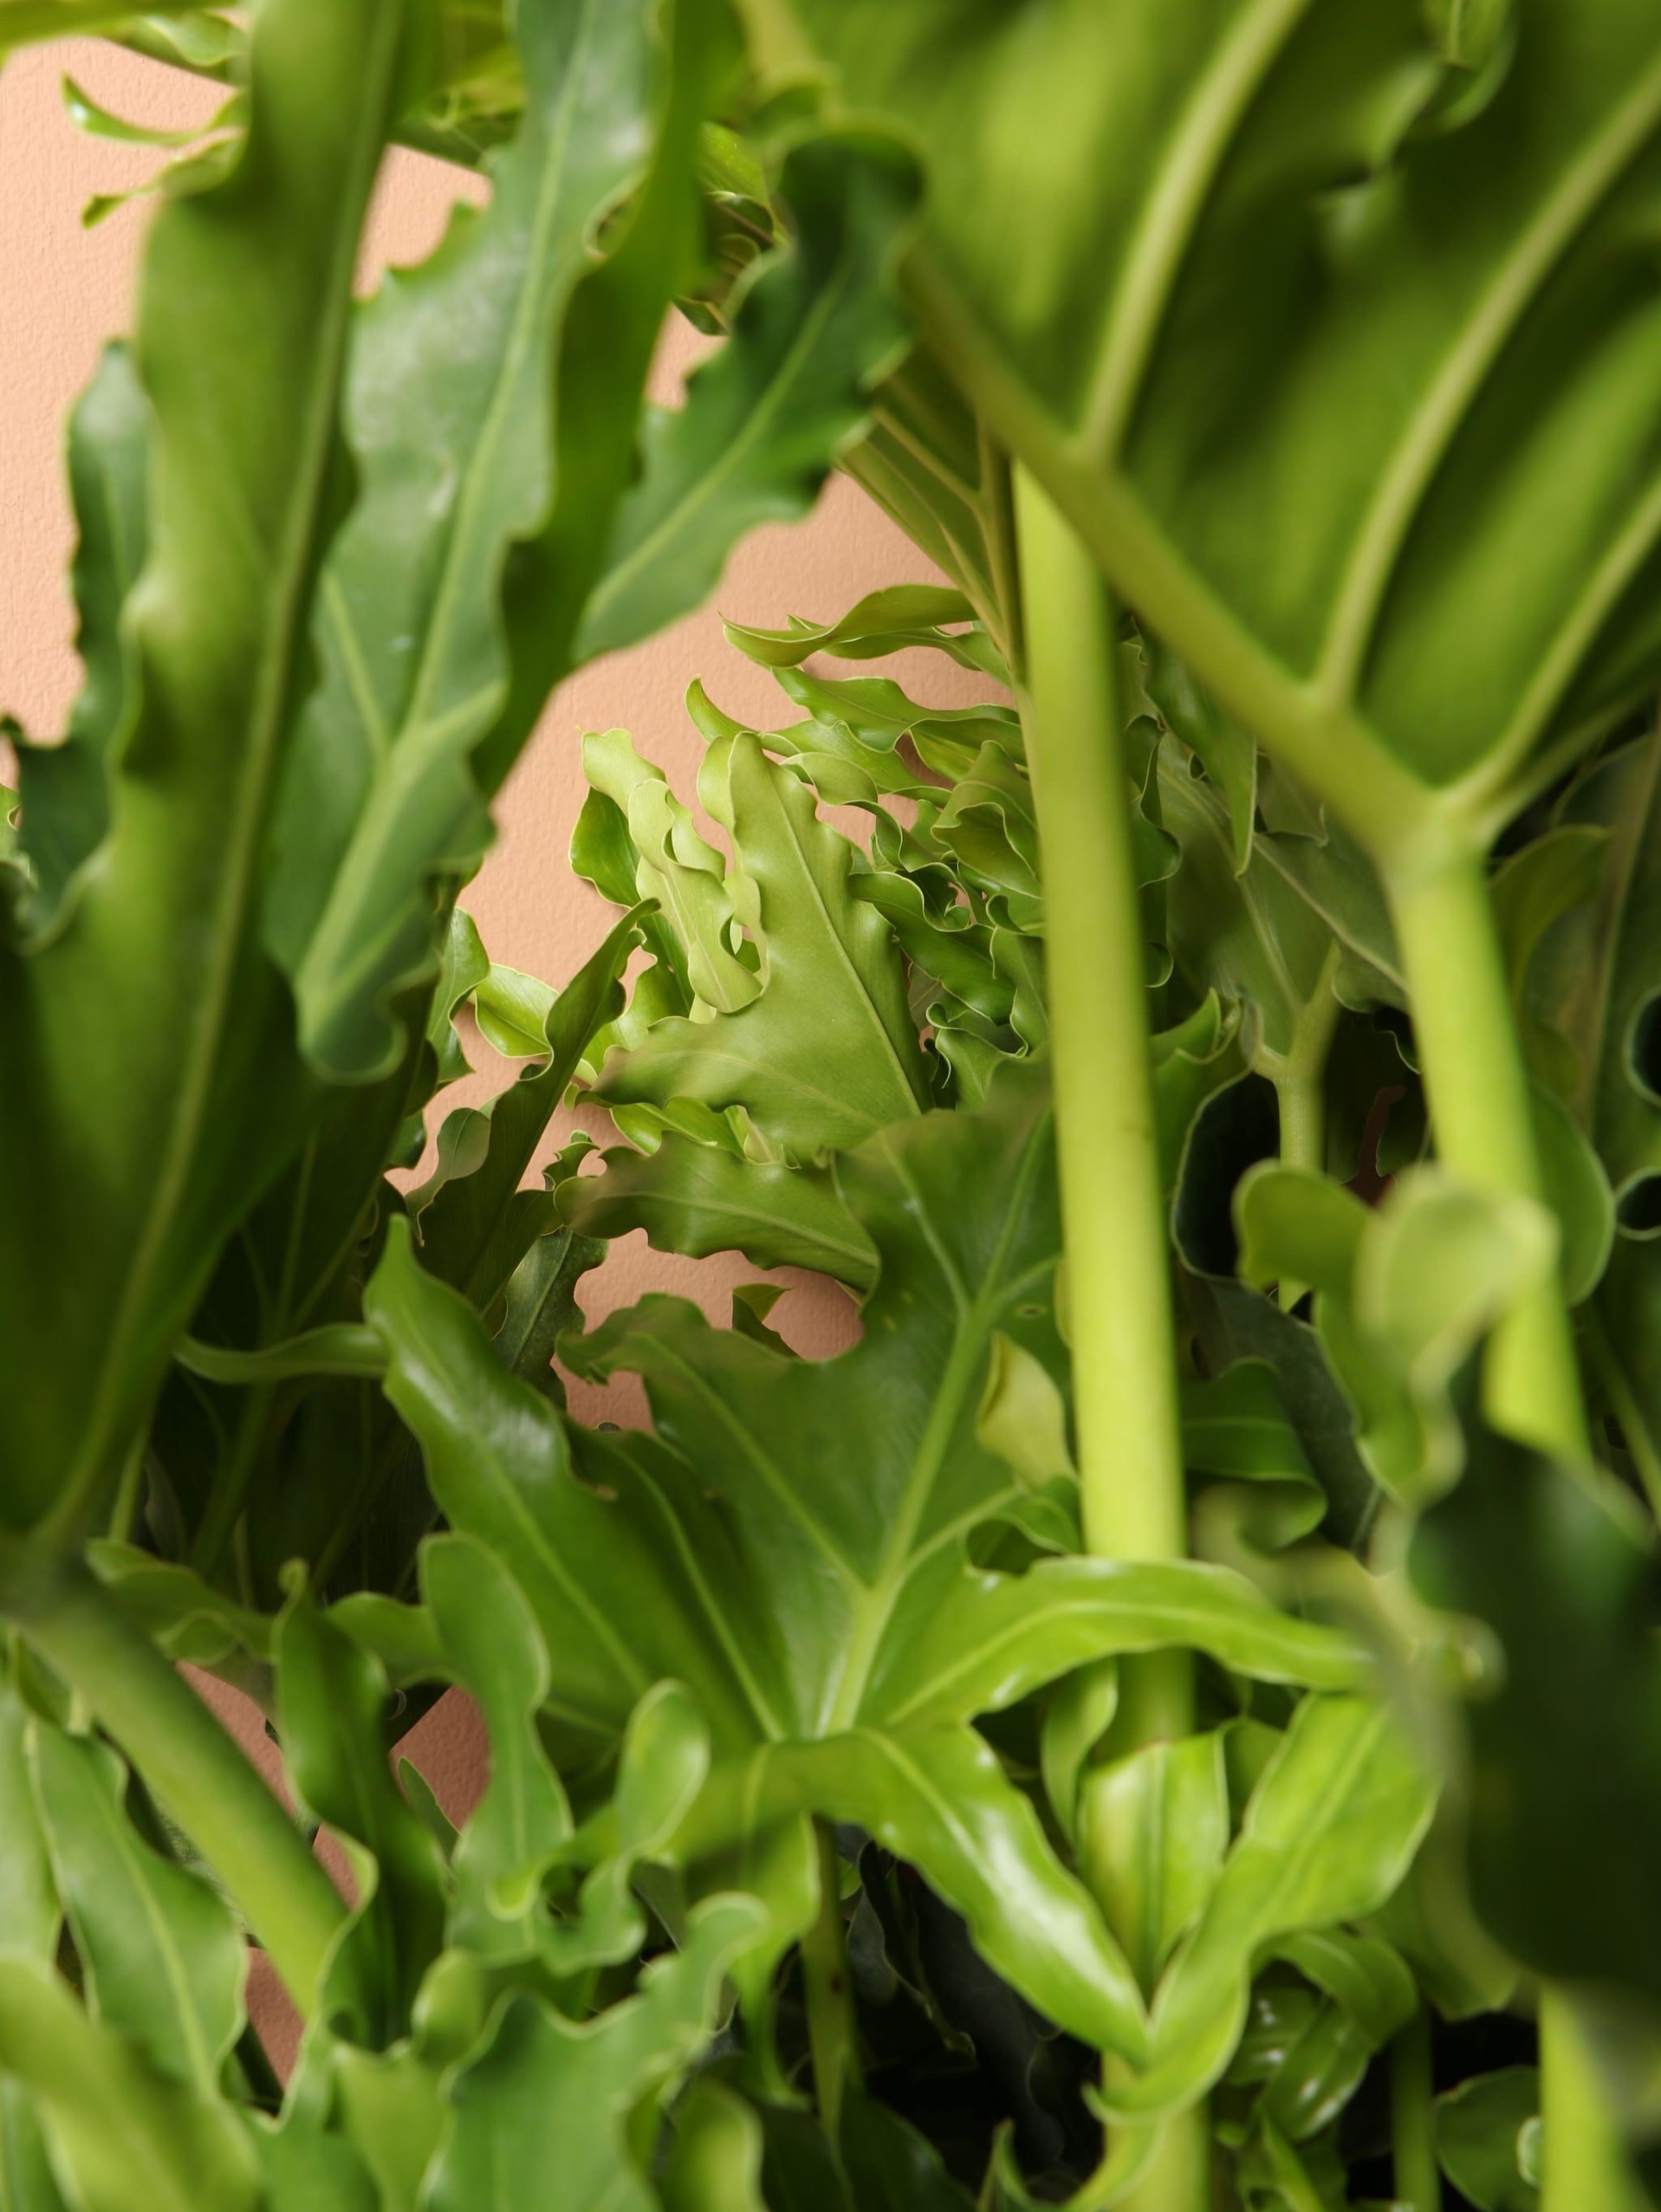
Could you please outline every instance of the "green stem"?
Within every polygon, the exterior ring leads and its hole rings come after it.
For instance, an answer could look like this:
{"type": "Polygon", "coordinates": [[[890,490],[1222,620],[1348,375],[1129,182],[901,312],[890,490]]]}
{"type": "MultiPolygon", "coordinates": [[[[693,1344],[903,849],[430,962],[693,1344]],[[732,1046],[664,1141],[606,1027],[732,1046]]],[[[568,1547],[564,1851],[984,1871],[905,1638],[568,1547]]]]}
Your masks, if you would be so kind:
{"type": "MultiPolygon", "coordinates": [[[[1481,854],[1452,847],[1419,864],[1390,871],[1385,879],[1409,989],[1416,1048],[1428,1100],[1439,1159],[1482,1188],[1545,1201],[1528,1077],[1519,1047],[1503,958],[1481,854]]],[[[1484,1373],[1484,1411],[1496,1429],[1579,1465],[1589,1461],[1590,1442],[1567,1308],[1560,1281],[1542,1284],[1495,1333],[1484,1373]]]]}
{"type": "MultiPolygon", "coordinates": [[[[1186,1496],[1176,1390],[1177,1352],[1163,1187],[1157,1147],[1142,923],[1131,832],[1129,764],[1123,749],[1116,617],[1111,600],[1070,525],[1026,470],[1017,469],[1015,495],[1025,657],[1023,720],[1038,825],[1048,926],[1046,950],[1076,1439],[1085,1543],[1092,1556],[1169,1560],[1186,1554],[1186,1496]]],[[[1124,1747],[1189,1734],[1193,1725],[1192,1661],[1178,1650],[1123,1663],[1115,1743],[1124,1747]]],[[[1123,2201],[1126,2212],[1198,2212],[1208,2203],[1208,2126],[1202,2105],[1165,2124],[1150,2169],[1123,2201]]],[[[1118,1917],[1105,1869],[1086,1867],[1110,1925],[1118,1917]]]]}
{"type": "MultiPolygon", "coordinates": [[[[1542,1200],[1543,1187],[1529,1089],[1481,854],[1445,850],[1429,863],[1386,874],[1439,1158],[1454,1170],[1491,1189],[1542,1200]]],[[[1643,2203],[1625,2156],[1617,2123],[1581,2043],[1566,1996],[1547,1986],[1540,2002],[1546,2170],[1541,2212],[1626,2212],[1643,2203]]],[[[1578,1465],[1589,1462],[1591,1448],[1567,1307],[1560,1280],[1552,1279],[1530,1297],[1496,1333],[1484,1368],[1484,1411],[1496,1428],[1578,1465]]]]}
{"type": "Polygon", "coordinates": [[[1428,2011],[1421,2008],[1396,2039],[1390,2049],[1390,2089],[1393,2157],[1393,2200],[1404,2212],[1439,2212],[1442,2195],[1435,2148],[1431,2024],[1428,2011]]]}
{"type": "Polygon", "coordinates": [[[832,1831],[824,1822],[816,1823],[821,1904],[815,1922],[802,1940],[801,1954],[809,2040],[819,2114],[825,2130],[833,2141],[838,2136],[843,2094],[850,2082],[857,2087],[860,2074],[854,2006],[847,1970],[846,1935],[840,1888],[840,1863],[832,1831]]]}
{"type": "Polygon", "coordinates": [[[34,1564],[7,1577],[5,1607],[30,1644],[82,1699],[220,1878],[303,2014],[308,2012],[346,1909],[326,1872],[261,1776],[181,1675],[93,1578],[79,1567],[34,1564]]]}

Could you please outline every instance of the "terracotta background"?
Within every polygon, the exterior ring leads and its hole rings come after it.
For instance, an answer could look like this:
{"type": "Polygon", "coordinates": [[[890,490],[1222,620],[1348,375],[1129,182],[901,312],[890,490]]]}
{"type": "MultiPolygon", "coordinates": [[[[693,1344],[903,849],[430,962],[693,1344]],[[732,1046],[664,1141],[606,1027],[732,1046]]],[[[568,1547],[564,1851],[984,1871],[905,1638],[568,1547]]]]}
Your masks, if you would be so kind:
{"type": "MultiPolygon", "coordinates": [[[[149,200],[134,201],[87,230],[80,216],[92,197],[135,187],[158,170],[157,154],[78,132],[65,113],[62,81],[71,75],[100,105],[151,125],[175,129],[203,120],[216,105],[216,90],[91,41],[27,51],[0,75],[0,706],[41,740],[60,729],[79,680],[66,572],[75,538],[61,459],[64,419],[106,340],[129,329],[149,200]]],[[[557,691],[500,801],[498,842],[465,898],[493,957],[560,984],[600,939],[611,912],[568,867],[567,843],[583,795],[577,739],[584,728],[626,726],[690,804],[700,744],[680,708],[687,682],[699,675],[727,709],[765,727],[794,717],[769,678],[727,646],[712,606],[642,647],[595,663],[557,691]]],[[[718,593],[720,611],[746,623],[782,626],[792,613],[827,620],[879,585],[933,577],[932,568],[848,479],[834,478],[805,523],[757,532],[733,558],[718,593]]],[[[371,290],[383,268],[422,259],[436,242],[457,198],[484,196],[480,182],[418,155],[390,156],[365,246],[360,284],[371,290]]],[[[695,1263],[651,1252],[638,1235],[620,1241],[582,1293],[591,1321],[653,1288],[682,1291],[724,1319],[732,1287],[760,1272],[735,1255],[695,1263]]],[[[404,1741],[453,1816],[464,1812],[484,1781],[486,1751],[468,1708],[452,1695],[404,1741]]],[[[833,1287],[786,1273],[788,1292],[772,1317],[801,1352],[823,1355],[850,1341],[855,1325],[849,1302],[833,1287]]],[[[965,703],[985,689],[934,655],[912,654],[891,665],[914,691],[938,704],[965,703]]],[[[672,404],[703,343],[683,324],[667,331],[654,379],[657,398],[672,404]]],[[[573,1405],[587,1419],[643,1419],[637,1387],[627,1380],[605,1391],[575,1389],[573,1405]]],[[[275,1759],[250,1707],[216,1683],[204,1686],[270,1771],[275,1759]]],[[[474,1037],[475,1076],[444,1101],[478,1103],[512,1073],[474,1037]]],[[[289,2039],[266,1987],[258,2007],[274,2045],[289,2039]]],[[[549,1146],[578,1119],[602,1135],[610,1126],[597,1114],[561,1119],[549,1146]]]]}

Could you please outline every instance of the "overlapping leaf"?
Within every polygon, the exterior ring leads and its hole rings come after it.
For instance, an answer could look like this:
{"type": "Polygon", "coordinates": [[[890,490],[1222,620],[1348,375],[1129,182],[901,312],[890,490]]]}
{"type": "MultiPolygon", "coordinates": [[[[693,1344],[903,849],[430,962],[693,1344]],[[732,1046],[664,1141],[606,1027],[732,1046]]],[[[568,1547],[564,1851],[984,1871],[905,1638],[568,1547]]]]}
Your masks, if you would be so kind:
{"type": "Polygon", "coordinates": [[[998,1332],[1055,1358],[1049,1303],[1057,1240],[1044,1086],[1011,1072],[985,1115],[940,1115],[902,1124],[838,1164],[843,1194],[881,1256],[861,1346],[827,1364],[802,1363],[743,1334],[715,1331],[680,1301],[653,1299],[566,1352],[594,1375],[632,1366],[648,1378],[658,1437],[585,1440],[581,1460],[599,1491],[575,1479],[552,1416],[487,1360],[466,1315],[392,1247],[371,1291],[371,1313],[392,1353],[388,1391],[423,1443],[434,1489],[453,1525],[496,1548],[519,1579],[541,1625],[554,1671],[546,1709],[578,1743],[616,1735],[642,1690],[666,1674],[686,1683],[709,1724],[717,1766],[688,1832],[701,1851],[810,1807],[858,1821],[917,1862],[968,1916],[983,1948],[1049,2011],[1104,2042],[1135,2051],[1141,2004],[1087,1899],[1050,1856],[1031,1811],[963,1723],[1103,1652],[1194,1644],[1246,1672],[1335,1686],[1355,1680],[1360,1657],[1341,1638],[1278,1613],[1220,1570],[1058,1560],[1013,1578],[969,1570],[963,1540],[1017,1489],[1008,1466],[977,1437],[977,1413],[998,1332]],[[739,1614],[718,1595],[737,1587],[757,1594],[739,1614]],[[857,1422],[862,1445],[851,1462],[844,1443],[857,1422]]]}

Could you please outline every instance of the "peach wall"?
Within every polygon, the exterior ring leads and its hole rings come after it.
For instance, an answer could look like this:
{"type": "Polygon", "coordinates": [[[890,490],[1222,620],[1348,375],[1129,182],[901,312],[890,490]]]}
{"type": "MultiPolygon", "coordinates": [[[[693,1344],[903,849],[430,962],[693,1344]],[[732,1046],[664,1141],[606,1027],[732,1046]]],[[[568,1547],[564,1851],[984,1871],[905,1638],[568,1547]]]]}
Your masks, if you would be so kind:
{"type": "MultiPolygon", "coordinates": [[[[89,232],[79,222],[88,198],[137,185],[157,168],[155,154],[81,135],[69,125],[59,88],[67,70],[100,102],[149,123],[177,128],[211,112],[215,90],[91,41],[25,52],[0,77],[0,707],[43,739],[60,726],[78,680],[66,573],[74,538],[60,460],[64,415],[107,339],[128,328],[149,203],[131,204],[89,232]]],[[[699,675],[729,710],[764,725],[791,715],[770,679],[725,646],[716,610],[707,608],[641,647],[600,660],[558,690],[500,801],[498,842],[466,898],[494,957],[560,983],[600,939],[611,913],[567,866],[568,841],[583,793],[576,742],[582,728],[624,724],[690,801],[700,746],[679,706],[687,682],[699,675]]],[[[836,479],[803,525],[759,531],[736,555],[720,588],[720,610],[744,623],[780,626],[793,612],[826,619],[881,584],[932,577],[931,567],[849,480],[836,479]]],[[[365,252],[364,286],[387,264],[418,259],[433,246],[458,193],[480,191],[478,182],[421,157],[399,154],[390,159],[365,252]]],[[[651,1252],[639,1236],[621,1240],[584,1291],[591,1319],[654,1288],[684,1291],[722,1318],[733,1285],[759,1273],[737,1255],[695,1263],[651,1252]]],[[[453,1813],[464,1810],[484,1779],[484,1751],[468,1715],[447,1699],[405,1743],[453,1813]]],[[[774,1316],[802,1352],[824,1354],[850,1339],[849,1304],[833,1287],[784,1273],[790,1291],[774,1316]]],[[[960,703],[984,690],[934,656],[916,655],[904,675],[938,704],[960,703]]],[[[698,343],[684,325],[668,333],[654,382],[672,402],[698,343]]],[[[578,1396],[587,1418],[642,1419],[639,1393],[629,1381],[578,1396]]],[[[509,1071],[484,1065],[459,1096],[473,1101],[498,1087],[509,1071]]],[[[234,1694],[215,1688],[215,1701],[229,1711],[234,1694]]],[[[477,1060],[496,1059],[475,1037],[477,1060]]]]}

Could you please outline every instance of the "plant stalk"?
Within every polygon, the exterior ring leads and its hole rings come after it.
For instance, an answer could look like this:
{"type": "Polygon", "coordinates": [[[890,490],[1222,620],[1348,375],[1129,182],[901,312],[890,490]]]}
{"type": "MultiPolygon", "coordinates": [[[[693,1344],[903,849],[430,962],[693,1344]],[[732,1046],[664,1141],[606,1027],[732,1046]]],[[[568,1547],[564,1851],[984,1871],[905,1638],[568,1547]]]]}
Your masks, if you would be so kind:
{"type": "Polygon", "coordinates": [[[1542,2212],[1579,2212],[1596,2204],[1599,2212],[1651,2212],[1651,2201],[1629,2168],[1619,2126],[1570,2002],[1563,1994],[1547,1986],[1541,1993],[1538,2013],[1542,2133],[1542,2212]]]}
{"type": "MultiPolygon", "coordinates": [[[[1089,555],[1035,477],[1017,468],[1015,497],[1025,637],[1023,722],[1038,825],[1046,913],[1046,974],[1050,1017],[1076,1444],[1086,1548],[1100,1558],[1172,1560],[1186,1554],[1186,1507],[1167,1234],[1155,1121],[1142,924],[1131,833],[1129,767],[1123,749],[1116,611],[1089,555]]],[[[1178,1650],[1121,1663],[1121,1702],[1113,1739],[1123,1748],[1189,1734],[1193,1725],[1192,1660],[1178,1650]]],[[[1208,2204],[1209,2131],[1203,2105],[1166,2122],[1149,2168],[1123,2202],[1125,2212],[1202,2212],[1208,2204]]],[[[1122,1920],[1105,1869],[1085,1867],[1110,1926],[1122,1920]]]]}
{"type": "MultiPolygon", "coordinates": [[[[1494,1192],[1546,1200],[1533,1112],[1482,857],[1469,849],[1450,848],[1421,863],[1390,872],[1385,880],[1408,983],[1415,1036],[1439,1160],[1469,1181],[1494,1192]]],[[[1589,1462],[1591,1445],[1567,1304],[1560,1282],[1553,1279],[1530,1296],[1494,1334],[1483,1374],[1484,1413],[1496,1429],[1578,1466],[1589,1462]]]]}
{"type": "Polygon", "coordinates": [[[838,2137],[843,2091],[860,2079],[855,2020],[847,1964],[845,1925],[842,1908],[839,1858],[830,1826],[816,1820],[820,1894],[819,1911],[813,1924],[801,1940],[801,1956],[810,2049],[819,2114],[825,2130],[833,2142],[838,2137]]]}
{"type": "MultiPolygon", "coordinates": [[[[1385,878],[1409,992],[1417,1048],[1440,1160],[1486,1188],[1544,1200],[1544,1188],[1528,1084],[1481,854],[1469,849],[1446,849],[1427,861],[1389,871],[1385,878]]],[[[1626,2157],[1617,2123],[1584,2046],[1567,1996],[1548,1984],[1539,1999],[1545,2159],[1541,2212],[1643,2212],[1645,2202],[1626,2157]]],[[[1590,1463],[1591,1448],[1569,1316],[1561,1280],[1555,1278],[1532,1294],[1495,1333],[1483,1370],[1484,1413],[1495,1428],[1579,1467],[1590,1463]]]]}
{"type": "Polygon", "coordinates": [[[7,1577],[6,1607],[28,1642],[84,1702],[224,1884],[302,2014],[307,2014],[347,1910],[330,1878],[260,1775],[177,1670],[89,1574],[65,1563],[7,1577]]]}
{"type": "Polygon", "coordinates": [[[1430,2013],[1422,2007],[1396,2037],[1390,2049],[1390,2091],[1393,2163],[1392,2198],[1402,2212],[1439,2212],[1442,2193],[1435,2146],[1430,2013]]]}

